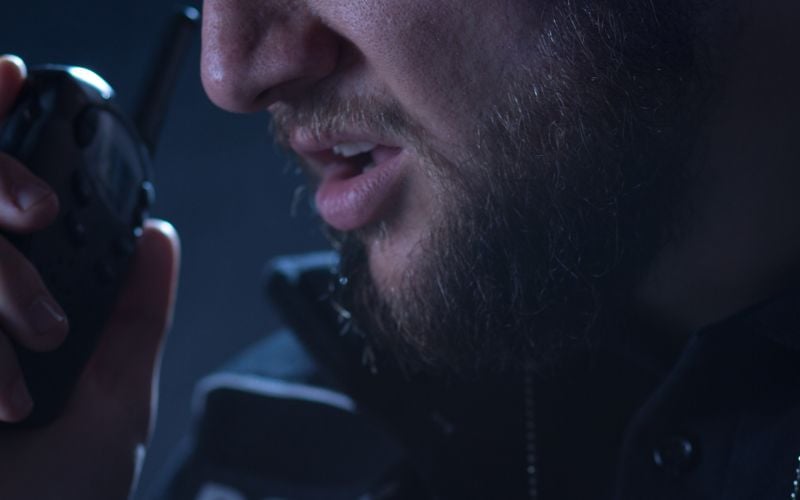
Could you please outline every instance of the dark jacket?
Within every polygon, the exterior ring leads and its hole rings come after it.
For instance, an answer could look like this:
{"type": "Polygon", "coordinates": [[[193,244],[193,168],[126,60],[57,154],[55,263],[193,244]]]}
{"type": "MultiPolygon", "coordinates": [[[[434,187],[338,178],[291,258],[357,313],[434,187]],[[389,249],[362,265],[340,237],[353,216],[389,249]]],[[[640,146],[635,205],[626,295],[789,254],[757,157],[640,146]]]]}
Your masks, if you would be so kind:
{"type": "MultiPolygon", "coordinates": [[[[244,353],[223,370],[204,379],[196,389],[194,427],[177,456],[159,498],[205,500],[436,498],[560,499],[796,499],[800,448],[800,298],[789,293],[697,333],[675,358],[630,345],[588,350],[552,373],[506,374],[467,383],[404,376],[388,366],[376,373],[364,361],[360,339],[339,333],[335,313],[325,301],[328,271],[335,261],[329,253],[274,261],[266,287],[293,331],[279,331],[244,353]]],[[[648,339],[648,332],[635,332],[627,338],[648,339]]]]}

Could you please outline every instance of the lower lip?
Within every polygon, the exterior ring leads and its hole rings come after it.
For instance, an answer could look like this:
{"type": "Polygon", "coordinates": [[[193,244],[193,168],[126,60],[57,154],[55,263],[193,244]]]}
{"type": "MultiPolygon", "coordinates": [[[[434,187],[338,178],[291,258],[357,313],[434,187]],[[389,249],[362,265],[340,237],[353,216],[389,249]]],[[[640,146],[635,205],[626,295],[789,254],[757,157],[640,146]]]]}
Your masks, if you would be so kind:
{"type": "Polygon", "coordinates": [[[374,151],[375,166],[367,171],[362,171],[343,161],[333,163],[325,167],[323,177],[316,194],[315,202],[317,210],[324,221],[335,229],[342,231],[350,231],[364,228],[379,221],[391,205],[398,192],[402,179],[402,150],[395,148],[379,148],[374,151]]]}

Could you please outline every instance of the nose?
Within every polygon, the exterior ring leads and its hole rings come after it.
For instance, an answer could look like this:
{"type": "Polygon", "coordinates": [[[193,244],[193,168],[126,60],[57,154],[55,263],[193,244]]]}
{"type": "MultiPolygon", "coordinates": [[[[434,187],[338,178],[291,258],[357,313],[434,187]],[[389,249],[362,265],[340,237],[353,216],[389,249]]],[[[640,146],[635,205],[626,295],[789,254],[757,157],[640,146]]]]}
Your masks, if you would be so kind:
{"type": "Polygon", "coordinates": [[[260,111],[276,101],[294,99],[336,70],[341,44],[341,38],[311,12],[302,0],[205,0],[203,19],[201,69],[202,81],[207,94],[214,103],[224,109],[236,112],[260,111]]]}

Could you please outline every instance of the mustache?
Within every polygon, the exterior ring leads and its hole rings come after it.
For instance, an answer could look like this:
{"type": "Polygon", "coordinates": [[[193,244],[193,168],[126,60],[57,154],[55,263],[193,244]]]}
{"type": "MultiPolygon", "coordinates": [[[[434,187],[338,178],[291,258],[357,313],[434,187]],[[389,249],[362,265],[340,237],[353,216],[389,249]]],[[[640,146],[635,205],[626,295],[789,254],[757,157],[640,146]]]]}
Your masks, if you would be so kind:
{"type": "Polygon", "coordinates": [[[399,139],[410,145],[420,144],[423,136],[422,129],[410,115],[394,100],[376,97],[366,96],[343,98],[328,92],[318,92],[299,102],[294,103],[284,102],[274,103],[269,110],[271,116],[270,129],[278,145],[289,151],[289,140],[293,131],[301,129],[318,139],[328,136],[334,136],[355,130],[368,130],[374,135],[399,139]]]}

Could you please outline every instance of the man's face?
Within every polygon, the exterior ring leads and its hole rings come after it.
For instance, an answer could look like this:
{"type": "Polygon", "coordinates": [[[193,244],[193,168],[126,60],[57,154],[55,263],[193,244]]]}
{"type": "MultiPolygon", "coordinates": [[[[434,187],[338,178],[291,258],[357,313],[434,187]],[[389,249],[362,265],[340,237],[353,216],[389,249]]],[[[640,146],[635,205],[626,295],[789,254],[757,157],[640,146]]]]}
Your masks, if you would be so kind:
{"type": "Polygon", "coordinates": [[[461,370],[515,366],[534,356],[548,358],[557,347],[583,338],[603,308],[625,299],[664,238],[685,161],[688,113],[696,79],[688,8],[680,0],[636,1],[491,0],[473,3],[460,0],[206,0],[202,77],[209,95],[219,106],[238,111],[270,110],[279,141],[297,153],[315,182],[317,209],[343,249],[341,301],[353,312],[356,325],[378,344],[392,349],[408,363],[461,370]]]}

